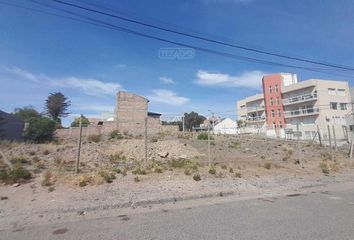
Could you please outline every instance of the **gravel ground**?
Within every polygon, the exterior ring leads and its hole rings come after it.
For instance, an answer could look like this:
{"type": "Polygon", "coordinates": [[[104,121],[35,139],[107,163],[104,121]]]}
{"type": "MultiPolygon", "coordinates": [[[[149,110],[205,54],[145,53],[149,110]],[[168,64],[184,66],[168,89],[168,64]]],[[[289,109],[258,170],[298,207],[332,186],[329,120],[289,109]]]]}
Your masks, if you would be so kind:
{"type": "Polygon", "coordinates": [[[210,174],[207,164],[207,142],[193,138],[187,139],[169,137],[165,139],[161,138],[156,142],[149,142],[150,160],[154,159],[162,163],[162,173],[158,173],[149,168],[146,175],[137,175],[132,173],[133,169],[128,169],[126,176],[116,173],[116,178],[109,184],[102,181],[91,182],[86,186],[78,187],[79,180],[90,174],[96,178],[98,170],[115,168],[117,163],[111,163],[109,155],[118,152],[122,152],[126,159],[121,161],[122,166],[143,153],[140,146],[143,142],[139,139],[107,140],[97,143],[90,143],[86,141],[83,145],[82,166],[83,172],[77,176],[72,172],[76,154],[75,147],[75,141],[64,141],[59,144],[11,144],[1,145],[9,159],[18,156],[23,156],[32,161],[23,165],[32,171],[34,177],[28,182],[18,186],[6,185],[0,186],[0,227],[5,228],[16,228],[23,226],[74,219],[81,215],[113,209],[125,208],[148,207],[153,204],[204,197],[232,195],[250,195],[279,193],[287,191],[296,191],[303,188],[351,179],[352,164],[348,159],[345,146],[335,153],[335,158],[330,160],[327,148],[307,143],[301,143],[300,150],[295,142],[285,142],[278,140],[268,140],[253,136],[231,137],[214,136],[212,147],[212,159],[214,164],[215,174],[210,174]],[[179,161],[187,159],[200,164],[198,169],[192,171],[190,176],[185,174],[185,167],[179,168],[163,163],[172,161],[173,158],[179,161]],[[47,171],[51,171],[51,186],[42,186],[43,174],[47,171]],[[320,163],[325,163],[329,170],[329,174],[324,174],[319,166],[320,163]],[[200,181],[192,180],[195,173],[201,177],[200,181]],[[33,160],[38,157],[42,167],[38,169],[38,162],[33,160]],[[299,150],[301,154],[301,163],[297,164],[299,150]]]}

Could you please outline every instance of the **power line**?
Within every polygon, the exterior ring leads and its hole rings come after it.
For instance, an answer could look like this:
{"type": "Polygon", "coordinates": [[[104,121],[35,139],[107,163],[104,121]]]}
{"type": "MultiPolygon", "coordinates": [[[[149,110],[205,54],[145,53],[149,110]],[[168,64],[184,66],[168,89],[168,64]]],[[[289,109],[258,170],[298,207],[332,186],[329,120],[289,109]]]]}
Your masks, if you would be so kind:
{"type": "Polygon", "coordinates": [[[119,26],[100,20],[89,17],[76,13],[51,6],[47,4],[42,3],[32,0],[31,1],[43,6],[49,7],[58,11],[65,12],[75,16],[79,16],[79,17],[90,21],[91,22],[84,21],[89,24],[96,23],[100,24],[92,24],[103,27],[107,27],[110,29],[128,33],[135,35],[160,41],[176,45],[194,49],[211,54],[222,56],[239,60],[267,65],[276,66],[299,69],[304,70],[323,73],[333,75],[349,77],[354,77],[350,76],[336,73],[325,72],[322,70],[329,70],[325,69],[309,67],[300,66],[285,64],[254,58],[242,56],[230,53],[222,52],[206,48],[204,48],[188,44],[178,42],[162,38],[147,34],[139,32],[119,26]]]}
{"type": "Polygon", "coordinates": [[[262,50],[243,46],[225,42],[209,38],[203,37],[188,33],[182,32],[167,28],[147,23],[134,19],[116,15],[83,6],[59,0],[52,0],[52,1],[65,5],[88,11],[107,16],[119,19],[125,21],[164,31],[197,39],[226,46],[254,52],[267,55],[299,61],[309,63],[330,67],[339,69],[346,70],[354,71],[354,68],[346,66],[342,66],[334,64],[321,62],[307,59],[290,56],[285,55],[262,50]]]}

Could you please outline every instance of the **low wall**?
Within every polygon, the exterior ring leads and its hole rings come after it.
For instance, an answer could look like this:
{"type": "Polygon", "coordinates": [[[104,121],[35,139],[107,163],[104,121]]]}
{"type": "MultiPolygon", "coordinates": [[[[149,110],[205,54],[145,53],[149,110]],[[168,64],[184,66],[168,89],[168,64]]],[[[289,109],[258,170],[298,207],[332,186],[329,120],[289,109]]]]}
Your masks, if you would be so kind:
{"type": "MultiPolygon", "coordinates": [[[[134,124],[130,125],[118,126],[117,128],[117,123],[112,121],[113,122],[103,122],[103,125],[91,125],[82,128],[82,136],[97,135],[103,134],[106,135],[117,129],[122,133],[126,133],[134,135],[144,135],[144,128],[140,126],[136,127],[134,124]]],[[[161,132],[166,132],[174,134],[179,132],[179,126],[175,125],[166,125],[156,124],[156,122],[148,122],[147,131],[148,129],[148,134],[155,134],[161,132]]],[[[67,137],[79,137],[79,127],[71,127],[66,129],[60,129],[56,130],[56,136],[64,138],[67,137]]]]}

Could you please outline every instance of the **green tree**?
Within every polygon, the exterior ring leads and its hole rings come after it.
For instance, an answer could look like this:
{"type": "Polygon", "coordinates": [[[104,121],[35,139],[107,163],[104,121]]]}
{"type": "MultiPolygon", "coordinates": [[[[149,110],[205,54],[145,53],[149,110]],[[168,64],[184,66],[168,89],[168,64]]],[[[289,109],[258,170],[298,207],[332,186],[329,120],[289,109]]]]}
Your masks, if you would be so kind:
{"type": "Polygon", "coordinates": [[[40,117],[40,113],[37,112],[33,107],[34,106],[26,106],[22,108],[15,108],[14,113],[14,115],[25,122],[28,122],[30,118],[35,118],[40,117]]]}
{"type": "Polygon", "coordinates": [[[204,122],[206,118],[204,116],[200,115],[197,113],[193,111],[189,113],[185,113],[184,116],[185,125],[185,129],[190,130],[192,130],[193,127],[197,127],[204,122]]]}
{"type": "Polygon", "coordinates": [[[47,142],[52,140],[54,136],[54,132],[56,128],[56,122],[48,117],[44,117],[40,116],[42,117],[36,117],[30,118],[28,122],[29,124],[25,131],[23,135],[25,140],[37,143],[47,142]]]}
{"type": "Polygon", "coordinates": [[[242,120],[237,120],[237,124],[238,128],[246,127],[246,121],[242,120]]]}
{"type": "Polygon", "coordinates": [[[45,104],[47,114],[55,121],[60,125],[61,125],[61,119],[62,117],[66,117],[69,113],[67,111],[68,108],[71,104],[69,100],[63,94],[59,92],[54,92],[56,93],[51,93],[48,97],[45,104]]]}
{"type": "MultiPolygon", "coordinates": [[[[71,127],[79,127],[80,119],[80,117],[76,117],[78,118],[75,118],[73,122],[71,123],[71,127]]],[[[82,116],[82,126],[87,126],[91,123],[90,122],[85,116],[82,116]]]]}

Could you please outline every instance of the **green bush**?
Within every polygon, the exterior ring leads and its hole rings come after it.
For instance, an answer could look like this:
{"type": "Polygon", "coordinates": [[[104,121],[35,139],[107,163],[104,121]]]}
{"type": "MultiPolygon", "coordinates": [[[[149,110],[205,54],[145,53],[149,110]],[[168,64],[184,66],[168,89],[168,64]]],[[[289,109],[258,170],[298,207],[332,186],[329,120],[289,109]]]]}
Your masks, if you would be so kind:
{"type": "Polygon", "coordinates": [[[216,173],[216,169],[214,167],[210,167],[209,170],[209,174],[215,175],[216,173]]]}
{"type": "Polygon", "coordinates": [[[33,117],[29,119],[28,123],[29,123],[28,127],[24,130],[23,136],[26,141],[32,141],[30,142],[40,143],[53,140],[54,134],[54,132],[56,128],[56,122],[46,117],[33,117]]]}
{"type": "Polygon", "coordinates": [[[125,137],[117,130],[115,130],[110,133],[110,138],[113,139],[122,139],[125,137]]]}
{"type": "Polygon", "coordinates": [[[139,168],[135,168],[132,172],[132,174],[137,175],[135,174],[140,175],[146,175],[147,174],[145,170],[145,169],[138,167],[139,168]]]}
{"type": "Polygon", "coordinates": [[[99,135],[89,135],[91,136],[87,136],[89,137],[87,138],[89,142],[93,142],[97,143],[101,141],[101,136],[99,135]]]}
{"type": "Polygon", "coordinates": [[[201,179],[200,175],[199,174],[195,174],[194,176],[193,174],[193,179],[196,181],[200,181],[201,179]]]}
{"type": "Polygon", "coordinates": [[[7,184],[10,184],[18,182],[23,182],[30,179],[31,178],[31,174],[29,171],[18,165],[15,165],[13,169],[12,170],[8,169],[1,169],[0,172],[0,182],[3,182],[7,184]]]}
{"type": "Polygon", "coordinates": [[[14,157],[11,159],[10,160],[11,163],[14,164],[27,164],[31,162],[29,161],[28,161],[26,157],[22,156],[18,156],[20,157],[14,157]]]}
{"type": "Polygon", "coordinates": [[[327,174],[331,173],[330,172],[330,170],[327,163],[325,162],[321,162],[319,165],[319,166],[322,171],[322,173],[327,174]]]}
{"type": "Polygon", "coordinates": [[[109,155],[110,163],[117,163],[123,161],[123,162],[127,160],[126,156],[122,154],[124,153],[123,152],[120,152],[116,153],[109,155]]]}
{"type": "MultiPolygon", "coordinates": [[[[203,132],[205,133],[200,133],[197,138],[199,140],[208,140],[208,133],[203,132]]],[[[210,135],[210,140],[214,140],[215,139],[211,136],[210,135]]]]}
{"type": "Polygon", "coordinates": [[[101,170],[99,173],[100,176],[108,183],[112,183],[115,178],[116,180],[116,177],[114,173],[113,172],[109,172],[104,170],[101,170]]]}
{"type": "Polygon", "coordinates": [[[268,171],[271,167],[271,164],[269,163],[265,163],[264,168],[268,169],[268,171]]]}

